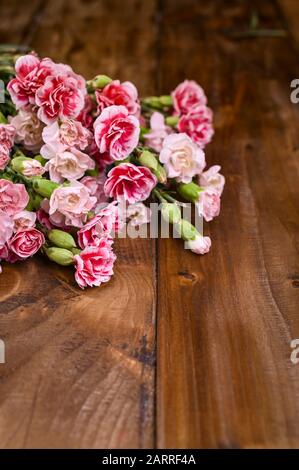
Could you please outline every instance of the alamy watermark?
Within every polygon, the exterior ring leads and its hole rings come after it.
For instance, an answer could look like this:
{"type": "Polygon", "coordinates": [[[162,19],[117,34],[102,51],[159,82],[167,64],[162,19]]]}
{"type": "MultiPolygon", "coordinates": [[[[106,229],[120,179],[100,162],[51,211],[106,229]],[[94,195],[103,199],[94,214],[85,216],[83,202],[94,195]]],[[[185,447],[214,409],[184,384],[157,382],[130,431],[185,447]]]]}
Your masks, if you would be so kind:
{"type": "Polygon", "coordinates": [[[298,78],[291,80],[290,86],[293,90],[290,95],[290,99],[293,104],[298,104],[299,102],[299,80],[298,78]]]}
{"type": "Polygon", "coordinates": [[[293,350],[291,354],[290,359],[293,364],[298,364],[299,362],[299,339],[295,339],[291,341],[290,346],[293,350]]]}
{"type": "Polygon", "coordinates": [[[0,80],[0,104],[4,104],[5,102],[5,85],[3,81],[4,80],[0,80]]]}

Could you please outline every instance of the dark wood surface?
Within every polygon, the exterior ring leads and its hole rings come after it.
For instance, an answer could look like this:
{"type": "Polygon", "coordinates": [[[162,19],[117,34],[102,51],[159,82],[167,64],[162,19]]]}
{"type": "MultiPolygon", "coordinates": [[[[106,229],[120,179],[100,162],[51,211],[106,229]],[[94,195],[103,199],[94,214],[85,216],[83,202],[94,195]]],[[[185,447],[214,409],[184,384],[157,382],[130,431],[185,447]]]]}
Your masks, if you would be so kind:
{"type": "Polygon", "coordinates": [[[40,259],[5,268],[0,280],[0,336],[6,343],[6,364],[0,364],[0,444],[1,448],[56,447],[122,448],[127,447],[242,447],[299,447],[299,365],[292,365],[290,341],[299,337],[299,266],[298,260],[299,210],[299,106],[290,102],[290,81],[299,77],[299,9],[297,0],[280,0],[276,2],[180,0],[92,0],[10,1],[0,0],[0,42],[28,43],[42,55],[50,55],[54,60],[67,62],[87,77],[100,73],[134,81],[142,94],[166,93],[185,77],[197,80],[206,90],[210,105],[215,112],[216,136],[207,149],[208,164],[220,162],[227,180],[220,217],[205,227],[213,242],[211,253],[201,258],[186,251],[178,240],[117,240],[118,260],[114,279],[103,287],[82,292],[74,286],[71,271],[53,266],[40,259]],[[247,28],[254,7],[260,16],[259,28],[284,31],[285,37],[240,37],[247,28]]]}

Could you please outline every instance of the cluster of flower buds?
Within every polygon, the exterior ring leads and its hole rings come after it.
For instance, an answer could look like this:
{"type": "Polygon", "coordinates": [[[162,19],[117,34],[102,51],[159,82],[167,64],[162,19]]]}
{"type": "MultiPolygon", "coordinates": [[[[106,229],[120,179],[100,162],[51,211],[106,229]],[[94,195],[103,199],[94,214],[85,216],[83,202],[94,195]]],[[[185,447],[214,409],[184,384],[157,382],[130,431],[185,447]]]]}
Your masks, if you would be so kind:
{"type": "Polygon", "coordinates": [[[182,216],[180,206],[182,201],[193,202],[199,215],[208,222],[220,213],[220,199],[224,185],[224,178],[220,173],[220,167],[216,165],[207,169],[204,148],[213,136],[212,111],[207,106],[207,99],[203,90],[196,82],[185,80],[169,95],[140,99],[133,83],[114,80],[105,75],[99,75],[87,82],[67,65],[56,63],[48,58],[41,59],[34,52],[17,58],[6,91],[10,97],[10,105],[0,109],[0,260],[12,262],[28,258],[39,252],[61,266],[74,265],[76,281],[80,287],[97,286],[110,280],[116,256],[113,250],[113,238],[128,218],[134,226],[150,222],[150,211],[145,203],[157,201],[164,221],[170,224],[193,252],[203,254],[209,251],[212,241],[182,216]],[[120,203],[126,207],[126,217],[121,216],[120,203]]]}

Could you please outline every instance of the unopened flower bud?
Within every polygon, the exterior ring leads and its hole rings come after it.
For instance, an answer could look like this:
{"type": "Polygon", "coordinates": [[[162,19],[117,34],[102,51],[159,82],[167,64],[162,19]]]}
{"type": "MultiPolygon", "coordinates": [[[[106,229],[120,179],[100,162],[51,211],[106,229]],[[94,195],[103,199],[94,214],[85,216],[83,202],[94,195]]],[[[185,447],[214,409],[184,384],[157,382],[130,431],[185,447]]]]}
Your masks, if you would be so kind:
{"type": "Polygon", "coordinates": [[[33,179],[33,189],[40,195],[45,198],[50,198],[54,190],[58,188],[60,185],[56,183],[40,177],[36,177],[34,178],[33,179]]]}
{"type": "Polygon", "coordinates": [[[179,118],[176,116],[167,116],[165,120],[166,124],[167,125],[171,127],[176,127],[177,123],[178,125],[179,118]]]}
{"type": "Polygon", "coordinates": [[[97,75],[97,76],[92,79],[92,80],[88,82],[88,85],[95,89],[102,89],[112,81],[112,80],[109,76],[105,75],[97,75]]]}
{"type": "Polygon", "coordinates": [[[43,166],[47,163],[47,160],[42,157],[42,155],[38,154],[39,155],[35,155],[34,158],[36,160],[43,166]]]}
{"type": "Polygon", "coordinates": [[[164,203],[163,202],[161,211],[163,219],[167,222],[171,223],[172,224],[178,224],[181,219],[181,212],[177,204],[173,203],[164,203]]]}
{"type": "Polygon", "coordinates": [[[150,169],[160,183],[165,183],[167,179],[167,175],[165,170],[163,166],[159,163],[158,158],[151,152],[146,150],[141,153],[141,154],[138,159],[141,164],[142,165],[150,169]]]}
{"type": "Polygon", "coordinates": [[[57,247],[51,247],[49,248],[45,248],[44,251],[50,260],[55,262],[60,265],[65,266],[73,264],[73,258],[74,256],[72,252],[66,249],[57,247]]]}
{"type": "Polygon", "coordinates": [[[53,229],[49,231],[47,235],[49,240],[55,245],[58,247],[68,249],[66,250],[71,250],[71,249],[76,247],[76,244],[74,239],[71,234],[68,233],[58,229],[53,229]]]}
{"type": "Polygon", "coordinates": [[[186,200],[194,203],[198,200],[200,192],[203,190],[200,186],[193,182],[189,182],[191,183],[183,183],[179,184],[178,189],[179,194],[186,200]]]}
{"type": "Polygon", "coordinates": [[[34,159],[21,156],[12,159],[11,164],[13,170],[20,174],[21,174],[29,178],[34,176],[38,176],[42,175],[45,171],[43,167],[40,162],[34,159]]]}
{"type": "Polygon", "coordinates": [[[175,225],[176,230],[177,230],[181,237],[183,239],[186,241],[190,240],[194,240],[198,235],[200,235],[196,228],[188,221],[184,219],[181,219],[179,223],[175,225]]]}
{"type": "Polygon", "coordinates": [[[163,108],[164,106],[167,107],[171,107],[173,105],[173,101],[171,96],[169,95],[161,95],[159,99],[161,104],[162,104],[163,108]]]}

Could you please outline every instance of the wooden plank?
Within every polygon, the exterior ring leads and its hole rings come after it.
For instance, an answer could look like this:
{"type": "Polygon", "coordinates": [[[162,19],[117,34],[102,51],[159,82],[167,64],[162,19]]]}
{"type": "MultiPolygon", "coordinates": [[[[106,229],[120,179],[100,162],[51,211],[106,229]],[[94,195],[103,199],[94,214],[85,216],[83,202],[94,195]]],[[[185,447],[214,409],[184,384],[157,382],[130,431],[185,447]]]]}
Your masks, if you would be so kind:
{"type": "MultiPolygon", "coordinates": [[[[298,208],[299,192],[298,183],[299,107],[290,103],[290,80],[298,76],[298,62],[289,38],[233,39],[226,30],[239,30],[248,24],[252,2],[208,2],[192,0],[165,0],[163,9],[161,63],[161,92],[166,92],[186,77],[195,79],[206,89],[210,105],[215,111],[216,136],[207,149],[207,164],[220,163],[227,178],[221,216],[204,229],[212,238],[212,249],[209,255],[198,257],[182,250],[179,240],[161,240],[159,246],[157,376],[157,429],[158,447],[182,448],[189,447],[299,447],[299,368],[290,362],[290,340],[299,337],[298,294],[298,245],[299,225],[298,208]]],[[[269,28],[282,27],[277,11],[270,2],[256,2],[263,26],[269,28]]]]}
{"type": "Polygon", "coordinates": [[[298,25],[299,11],[299,2],[296,0],[277,0],[280,15],[284,21],[286,26],[290,33],[296,49],[298,54],[299,48],[299,29],[298,25]]]}
{"type": "Polygon", "coordinates": [[[36,0],[26,0],[22,1],[22,5],[20,7],[20,2],[14,1],[8,2],[4,0],[0,0],[0,12],[1,16],[0,33],[0,44],[3,43],[21,44],[26,45],[30,35],[35,29],[36,25],[36,21],[42,13],[47,3],[46,1],[36,0]]]}
{"type": "MultiPolygon", "coordinates": [[[[6,448],[47,447],[90,448],[111,448],[152,447],[154,443],[155,312],[155,243],[150,240],[127,240],[117,240],[115,249],[118,256],[114,279],[108,285],[82,292],[74,284],[72,272],[49,264],[43,259],[36,259],[23,264],[4,267],[0,287],[0,336],[6,343],[6,365],[0,365],[0,446],[6,448]]],[[[135,81],[143,93],[154,93],[154,84],[151,79],[155,66],[155,2],[150,0],[145,3],[132,0],[124,6],[121,0],[103,1],[53,0],[40,18],[38,27],[32,38],[32,45],[40,54],[52,56],[56,60],[68,62],[80,73],[90,77],[98,73],[105,73],[117,78],[135,81]]],[[[6,42],[14,39],[6,27],[1,32],[6,42]]],[[[14,2],[14,10],[24,11],[21,2],[14,2]]],[[[3,16],[1,26],[6,22],[3,16]]]]}

